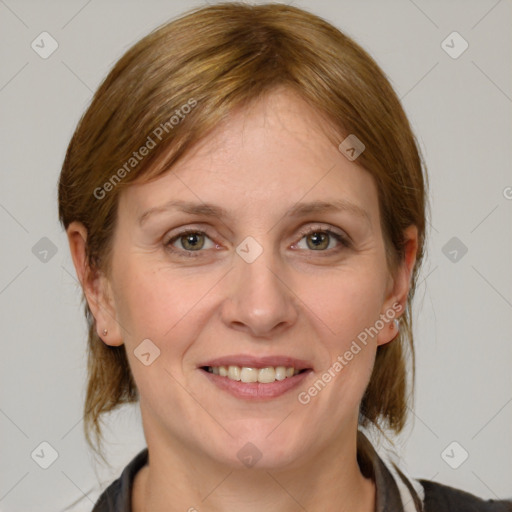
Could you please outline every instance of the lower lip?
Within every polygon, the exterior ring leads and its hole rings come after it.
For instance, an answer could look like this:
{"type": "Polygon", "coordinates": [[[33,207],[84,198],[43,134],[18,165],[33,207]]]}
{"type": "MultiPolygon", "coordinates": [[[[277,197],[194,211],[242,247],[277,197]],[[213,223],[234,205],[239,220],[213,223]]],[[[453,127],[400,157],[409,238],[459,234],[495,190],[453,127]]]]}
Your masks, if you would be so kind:
{"type": "Polygon", "coordinates": [[[253,400],[271,399],[282,395],[300,385],[312,370],[308,370],[292,377],[288,377],[283,380],[270,383],[245,383],[216,375],[200,368],[201,372],[214,384],[221,389],[238,398],[253,400]]]}

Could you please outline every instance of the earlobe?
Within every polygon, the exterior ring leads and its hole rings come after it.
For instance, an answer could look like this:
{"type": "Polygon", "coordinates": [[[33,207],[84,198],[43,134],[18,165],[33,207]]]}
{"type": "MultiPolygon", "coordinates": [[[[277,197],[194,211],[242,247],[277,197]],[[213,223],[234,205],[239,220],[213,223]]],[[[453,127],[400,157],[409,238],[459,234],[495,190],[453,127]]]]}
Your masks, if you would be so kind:
{"type": "Polygon", "coordinates": [[[109,284],[107,277],[98,269],[92,269],[89,264],[86,253],[87,231],[84,225],[79,222],[72,222],[66,230],[71,254],[76,273],[89,307],[94,317],[97,334],[107,345],[118,346],[123,344],[123,339],[121,329],[116,319],[116,311],[109,284]]]}
{"type": "Polygon", "coordinates": [[[400,318],[405,313],[410,287],[413,269],[415,265],[418,246],[418,232],[416,226],[410,225],[404,232],[406,243],[404,249],[404,258],[401,265],[396,274],[395,279],[391,279],[391,291],[385,301],[381,313],[381,319],[384,315],[389,320],[379,332],[377,338],[377,344],[382,345],[391,342],[397,337],[400,327],[400,318]],[[398,319],[398,324],[393,320],[398,319]]]}

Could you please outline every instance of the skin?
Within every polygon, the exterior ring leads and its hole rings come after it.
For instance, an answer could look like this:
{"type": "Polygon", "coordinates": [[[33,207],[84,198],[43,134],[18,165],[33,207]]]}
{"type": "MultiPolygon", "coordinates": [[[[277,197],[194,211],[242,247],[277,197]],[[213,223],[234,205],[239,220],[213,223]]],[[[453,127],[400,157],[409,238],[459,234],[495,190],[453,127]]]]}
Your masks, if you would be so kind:
{"type": "Polygon", "coordinates": [[[75,221],[67,230],[73,260],[103,341],[113,347],[124,343],[139,392],[144,430],[151,462],[138,473],[133,491],[133,511],[186,510],[290,511],[294,510],[372,512],[375,506],[375,483],[361,474],[356,458],[356,437],[359,406],[371,374],[377,347],[394,339],[398,330],[390,322],[305,406],[296,397],[318,379],[361,333],[399,302],[404,311],[417,249],[417,230],[413,225],[407,229],[406,258],[393,279],[386,265],[376,186],[369,172],[347,158],[321,133],[326,121],[290,91],[279,88],[245,109],[235,113],[164,175],[151,182],[132,185],[121,193],[110,277],[90,270],[85,259],[86,229],[75,221]],[[314,369],[299,387],[274,399],[256,402],[237,398],[211,384],[197,365],[211,358],[240,353],[258,356],[287,355],[309,361],[314,369]],[[229,210],[225,219],[179,213],[175,210],[149,216],[141,227],[137,218],[148,209],[173,199],[213,203],[229,210]],[[346,211],[315,213],[296,219],[285,214],[296,202],[329,201],[345,198],[366,210],[368,220],[346,211]],[[183,238],[171,241],[175,254],[164,246],[180,227],[207,231],[203,247],[193,253],[199,257],[178,256],[193,251],[183,238]],[[329,228],[350,237],[351,247],[345,247],[332,236],[317,248],[301,230],[321,231],[329,228]],[[160,356],[149,366],[142,365],[133,351],[147,337],[160,349],[160,356]],[[257,240],[264,252],[252,263],[247,263],[235,250],[248,235],[257,240]],[[254,467],[246,469],[236,454],[248,441],[263,455],[254,467]]]}

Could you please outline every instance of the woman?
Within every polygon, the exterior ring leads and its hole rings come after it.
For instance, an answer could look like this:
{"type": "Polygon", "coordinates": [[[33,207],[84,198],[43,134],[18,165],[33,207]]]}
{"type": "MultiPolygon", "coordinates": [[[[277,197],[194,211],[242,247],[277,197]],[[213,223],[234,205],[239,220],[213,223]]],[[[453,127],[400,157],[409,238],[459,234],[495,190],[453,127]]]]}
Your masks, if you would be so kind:
{"type": "Polygon", "coordinates": [[[512,510],[512,503],[487,501],[438,483],[410,479],[380,459],[363,431],[368,425],[400,433],[406,421],[408,387],[415,381],[407,366],[407,348],[413,352],[411,306],[425,242],[427,184],[414,136],[396,95],[379,67],[360,47],[325,21],[294,7],[270,4],[257,6],[229,3],[199,9],[149,34],[123,56],[100,87],[69,144],[59,184],[59,211],[84,295],[89,326],[89,378],[85,408],[86,437],[92,446],[91,431],[101,451],[100,416],[122,404],[139,400],[147,449],[137,455],[99,500],[93,511],[220,510],[318,510],[375,511],[512,510]]]}

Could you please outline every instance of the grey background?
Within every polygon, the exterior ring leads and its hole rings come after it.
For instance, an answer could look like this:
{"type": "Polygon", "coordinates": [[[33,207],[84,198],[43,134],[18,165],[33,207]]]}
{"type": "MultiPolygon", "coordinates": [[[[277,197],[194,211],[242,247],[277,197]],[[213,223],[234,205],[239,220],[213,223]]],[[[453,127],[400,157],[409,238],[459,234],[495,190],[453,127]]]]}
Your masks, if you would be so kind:
{"type": "MultiPolygon", "coordinates": [[[[512,497],[512,314],[512,279],[511,66],[511,2],[506,0],[454,1],[304,1],[293,3],[321,15],[361,43],[384,69],[404,104],[425,155],[431,182],[432,224],[429,228],[428,255],[417,294],[415,334],[418,364],[416,400],[408,428],[396,442],[403,469],[412,477],[433,479],[490,499],[512,497]],[[455,60],[440,45],[455,30],[469,43],[469,48],[455,60]],[[470,455],[456,470],[448,465],[441,455],[454,440],[470,455]],[[456,248],[457,262],[446,256],[456,248]],[[462,258],[461,244],[468,248],[462,258]]],[[[137,407],[126,407],[109,418],[106,444],[111,470],[95,463],[84,442],[81,417],[85,380],[85,326],[76,279],[65,236],[57,221],[56,184],[67,144],[94,91],[113,64],[126,49],[161,22],[201,3],[184,1],[30,1],[0,0],[0,117],[1,163],[0,218],[2,241],[0,256],[1,367],[0,408],[0,512],[54,511],[58,510],[89,511],[102,489],[145,444],[137,407]],[[42,59],[30,46],[42,31],[48,31],[60,46],[48,59],[42,59]],[[46,471],[35,463],[30,454],[45,440],[60,454],[46,471]],[[55,254],[41,252],[49,245],[44,236],[52,242],[55,254]]],[[[449,460],[459,462],[462,452],[457,445],[449,460]]]]}

